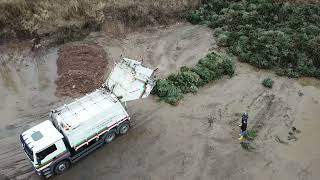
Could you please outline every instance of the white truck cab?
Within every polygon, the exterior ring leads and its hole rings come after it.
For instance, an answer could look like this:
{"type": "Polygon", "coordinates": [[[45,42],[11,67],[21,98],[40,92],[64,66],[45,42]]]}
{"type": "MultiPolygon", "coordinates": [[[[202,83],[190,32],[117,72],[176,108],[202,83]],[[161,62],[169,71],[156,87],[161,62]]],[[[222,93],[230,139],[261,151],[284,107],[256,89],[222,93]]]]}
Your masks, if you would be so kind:
{"type": "Polygon", "coordinates": [[[126,134],[130,126],[130,118],[122,104],[129,101],[147,97],[150,93],[155,84],[153,77],[154,71],[143,66],[140,62],[127,58],[123,58],[120,63],[116,64],[108,79],[102,87],[87,95],[68,104],[51,111],[49,115],[50,119],[43,122],[31,128],[20,135],[22,146],[37,173],[42,176],[49,177],[55,174],[60,174],[69,168],[71,164],[77,161],[104,144],[110,143],[118,135],[126,134]]]}
{"type": "Polygon", "coordinates": [[[53,125],[51,121],[47,120],[43,122],[22,133],[20,137],[24,147],[25,151],[34,167],[38,171],[44,169],[50,165],[54,159],[63,154],[67,152],[66,146],[63,141],[63,136],[53,125]]]}

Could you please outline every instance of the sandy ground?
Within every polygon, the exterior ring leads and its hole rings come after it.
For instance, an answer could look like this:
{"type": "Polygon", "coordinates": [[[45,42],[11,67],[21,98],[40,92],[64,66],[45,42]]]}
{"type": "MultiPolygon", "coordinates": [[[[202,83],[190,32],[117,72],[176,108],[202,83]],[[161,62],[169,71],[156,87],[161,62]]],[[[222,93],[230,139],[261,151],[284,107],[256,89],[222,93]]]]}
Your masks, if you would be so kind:
{"type": "MultiPolygon", "coordinates": [[[[74,165],[71,169],[64,174],[53,178],[58,180],[63,179],[126,179],[137,180],[188,179],[193,180],[208,179],[233,179],[237,180],[246,179],[250,180],[263,179],[317,180],[320,176],[320,145],[319,141],[320,115],[320,81],[307,78],[297,80],[276,76],[273,72],[262,71],[245,64],[237,63],[237,75],[232,78],[225,77],[204,87],[195,95],[187,95],[176,108],[163,102],[158,102],[156,97],[152,96],[146,99],[128,103],[128,110],[133,120],[131,129],[128,134],[117,139],[111,144],[103,147],[74,165]],[[249,112],[249,127],[259,127],[258,136],[251,145],[255,148],[251,153],[241,147],[237,138],[239,131],[237,126],[243,111],[249,112]],[[266,77],[270,77],[275,80],[274,88],[270,90],[263,87],[260,82],[266,77]],[[298,141],[288,141],[287,136],[293,125],[302,132],[296,135],[298,141]],[[275,137],[281,139],[283,143],[276,142],[275,137]],[[209,118],[213,119],[212,125],[209,124],[209,118]]],[[[30,173],[31,167],[21,149],[18,140],[18,134],[29,127],[45,119],[47,110],[71,100],[57,99],[53,94],[55,74],[56,49],[51,49],[44,55],[26,58],[21,56],[21,52],[13,52],[13,56],[3,52],[1,56],[1,62],[7,62],[1,65],[0,92],[0,97],[4,103],[0,105],[1,122],[0,133],[0,168],[1,178],[9,177],[13,179],[40,179],[35,175],[30,173]],[[28,62],[28,66],[23,65],[24,60],[28,62]]],[[[183,65],[191,65],[196,63],[197,59],[204,56],[211,48],[215,48],[211,30],[204,27],[181,23],[166,28],[162,27],[150,29],[144,32],[131,33],[124,40],[107,38],[104,33],[92,34],[87,40],[97,42],[104,47],[111,60],[117,61],[122,54],[132,58],[143,59],[146,64],[160,69],[159,76],[163,77],[176,70],[183,65]]]]}

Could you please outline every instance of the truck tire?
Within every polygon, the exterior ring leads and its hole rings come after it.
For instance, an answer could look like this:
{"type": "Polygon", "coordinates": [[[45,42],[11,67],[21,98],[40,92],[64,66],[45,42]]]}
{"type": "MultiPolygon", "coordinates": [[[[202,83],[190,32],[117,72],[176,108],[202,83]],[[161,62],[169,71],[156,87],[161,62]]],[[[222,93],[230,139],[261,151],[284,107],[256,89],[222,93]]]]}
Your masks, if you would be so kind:
{"type": "Polygon", "coordinates": [[[104,139],[104,143],[109,144],[110,143],[115,139],[116,135],[116,134],[115,130],[111,130],[105,135],[104,139]]]}
{"type": "Polygon", "coordinates": [[[61,161],[55,165],[54,172],[57,174],[61,174],[67,170],[70,166],[70,162],[66,160],[62,160],[64,161],[61,161]]]}
{"type": "Polygon", "coordinates": [[[126,122],[122,122],[119,126],[119,131],[118,131],[120,135],[123,135],[127,133],[130,127],[130,125],[128,121],[124,121],[126,122]]]}

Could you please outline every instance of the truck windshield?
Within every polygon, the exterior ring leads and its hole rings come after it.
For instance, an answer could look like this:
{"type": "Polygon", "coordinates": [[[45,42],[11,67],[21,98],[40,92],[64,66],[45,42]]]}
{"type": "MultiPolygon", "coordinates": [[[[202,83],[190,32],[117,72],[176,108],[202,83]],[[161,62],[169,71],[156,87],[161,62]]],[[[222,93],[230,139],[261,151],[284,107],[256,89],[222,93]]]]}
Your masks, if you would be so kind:
{"type": "Polygon", "coordinates": [[[22,144],[23,148],[28,156],[32,162],[34,161],[33,154],[33,152],[28,146],[23,139],[22,135],[20,135],[20,140],[22,144]]]}

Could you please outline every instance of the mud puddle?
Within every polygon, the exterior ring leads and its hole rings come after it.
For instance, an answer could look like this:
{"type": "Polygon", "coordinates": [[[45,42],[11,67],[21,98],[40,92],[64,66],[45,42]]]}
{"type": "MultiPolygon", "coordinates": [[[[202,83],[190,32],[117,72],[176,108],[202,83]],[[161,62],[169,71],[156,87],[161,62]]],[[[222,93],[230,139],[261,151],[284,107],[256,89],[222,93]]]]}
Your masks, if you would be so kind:
{"type": "Polygon", "coordinates": [[[0,97],[1,101],[0,108],[1,119],[0,124],[0,153],[1,162],[0,167],[0,173],[10,177],[15,177],[16,175],[23,174],[26,172],[30,172],[30,164],[25,158],[18,139],[19,134],[24,130],[25,130],[44,119],[47,118],[48,112],[58,100],[54,95],[55,89],[56,69],[57,49],[53,48],[35,55],[28,50],[13,50],[9,49],[1,54],[0,59],[0,97]]]}
{"type": "Polygon", "coordinates": [[[312,87],[320,88],[320,84],[319,80],[315,79],[316,78],[312,78],[302,77],[304,78],[299,78],[298,81],[302,86],[314,86],[312,87]]]}

